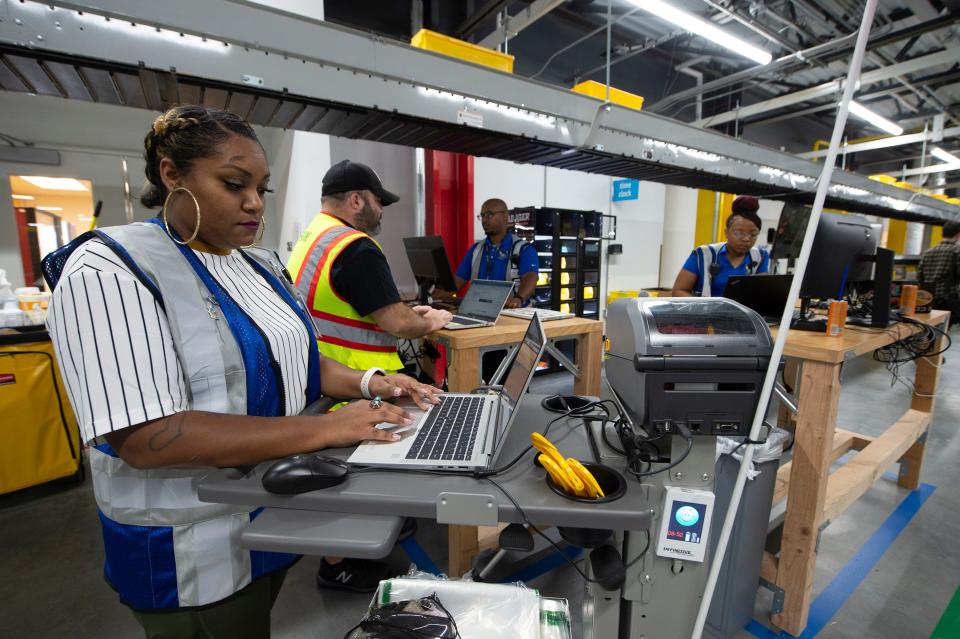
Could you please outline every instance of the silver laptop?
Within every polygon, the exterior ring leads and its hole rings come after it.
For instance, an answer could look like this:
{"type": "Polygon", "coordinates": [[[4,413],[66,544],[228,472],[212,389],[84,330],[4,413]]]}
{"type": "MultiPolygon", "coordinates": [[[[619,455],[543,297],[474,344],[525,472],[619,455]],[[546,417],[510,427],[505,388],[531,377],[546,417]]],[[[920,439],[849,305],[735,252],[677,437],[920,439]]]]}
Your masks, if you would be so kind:
{"type": "Polygon", "coordinates": [[[494,394],[443,394],[439,403],[425,412],[413,407],[414,422],[411,426],[379,425],[401,434],[401,440],[394,442],[373,441],[360,444],[348,460],[350,464],[440,470],[486,469],[494,466],[502,442],[517,412],[516,408],[526,392],[545,347],[545,335],[539,318],[535,316],[530,323],[507,374],[501,392],[494,394]]]}
{"type": "Polygon", "coordinates": [[[494,325],[513,289],[513,282],[486,280],[473,280],[467,293],[462,300],[452,321],[445,325],[445,328],[453,330],[494,325]]]}

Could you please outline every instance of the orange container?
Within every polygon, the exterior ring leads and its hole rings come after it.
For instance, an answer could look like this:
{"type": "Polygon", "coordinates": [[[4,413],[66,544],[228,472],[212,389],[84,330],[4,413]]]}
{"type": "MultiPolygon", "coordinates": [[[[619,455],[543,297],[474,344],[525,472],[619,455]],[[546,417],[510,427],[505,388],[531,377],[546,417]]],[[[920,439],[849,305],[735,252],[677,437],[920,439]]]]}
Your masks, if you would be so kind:
{"type": "Polygon", "coordinates": [[[842,334],[846,319],[848,303],[845,301],[837,301],[835,300],[830,302],[826,330],[827,336],[838,336],[842,334]]]}
{"type": "Polygon", "coordinates": [[[917,298],[918,285],[904,284],[901,289],[900,304],[900,312],[904,315],[911,316],[915,314],[917,298]]]}

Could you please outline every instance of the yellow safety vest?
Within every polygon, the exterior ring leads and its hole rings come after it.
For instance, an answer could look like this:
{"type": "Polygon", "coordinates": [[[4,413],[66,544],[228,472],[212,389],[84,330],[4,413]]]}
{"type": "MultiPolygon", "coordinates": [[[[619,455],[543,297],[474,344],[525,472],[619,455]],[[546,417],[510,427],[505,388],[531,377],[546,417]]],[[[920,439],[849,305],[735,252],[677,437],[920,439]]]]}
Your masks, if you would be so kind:
{"type": "Polygon", "coordinates": [[[404,368],[397,353],[398,339],[380,328],[372,317],[359,315],[349,303],[338,295],[331,283],[332,266],[337,256],[352,242],[370,236],[347,225],[339,219],[322,211],[314,219],[295,245],[287,266],[295,285],[303,297],[319,331],[318,347],[321,353],[349,367],[360,370],[378,367],[391,373],[404,368]]]}

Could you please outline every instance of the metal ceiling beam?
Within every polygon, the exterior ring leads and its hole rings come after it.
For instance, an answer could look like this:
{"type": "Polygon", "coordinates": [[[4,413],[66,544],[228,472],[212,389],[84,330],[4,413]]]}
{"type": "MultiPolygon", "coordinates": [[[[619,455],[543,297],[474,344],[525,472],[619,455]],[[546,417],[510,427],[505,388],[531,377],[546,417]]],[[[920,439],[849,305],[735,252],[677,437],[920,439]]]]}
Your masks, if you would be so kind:
{"type": "MultiPolygon", "coordinates": [[[[925,142],[936,142],[940,139],[960,136],[960,127],[952,127],[943,130],[940,138],[935,137],[932,131],[894,136],[866,142],[842,145],[840,152],[846,154],[876,150],[925,142]]],[[[827,156],[827,150],[797,154],[801,158],[813,159],[827,156]]]]}
{"type": "Polygon", "coordinates": [[[483,21],[499,12],[508,4],[510,0],[489,0],[471,15],[466,18],[456,29],[455,34],[458,38],[464,39],[472,34],[481,25],[483,21]]]}
{"type": "Polygon", "coordinates": [[[895,177],[900,176],[909,177],[911,176],[960,171],[960,164],[950,163],[942,163],[921,168],[909,169],[899,171],[895,177]]]}
{"type": "MultiPolygon", "coordinates": [[[[852,52],[856,36],[856,31],[844,36],[777,59],[767,65],[755,67],[710,81],[703,85],[703,92],[711,92],[765,74],[777,72],[786,73],[805,66],[811,63],[824,64],[843,58],[852,52]]],[[[951,26],[960,22],[960,16],[945,15],[917,24],[887,33],[873,36],[866,46],[868,50],[951,26]]],[[[678,92],[666,97],[651,105],[649,109],[659,113],[679,102],[696,97],[697,92],[691,89],[678,92]]]]}
{"type": "Polygon", "coordinates": [[[563,3],[566,0],[534,0],[518,13],[512,16],[508,16],[503,20],[503,24],[493,32],[477,43],[478,45],[492,49],[496,49],[508,39],[515,37],[523,30],[563,3]]]}
{"type": "MultiPolygon", "coordinates": [[[[710,127],[768,112],[815,99],[826,97],[840,92],[842,88],[842,77],[796,92],[787,94],[712,116],[692,123],[695,126],[710,127]]],[[[933,66],[960,62],[960,51],[945,50],[940,52],[916,58],[900,63],[862,73],[860,84],[861,88],[877,82],[920,71],[933,66]]]]}
{"type": "MultiPolygon", "coordinates": [[[[143,77],[158,90],[160,102],[177,94],[201,95],[203,102],[238,111],[263,126],[286,127],[360,139],[445,150],[549,166],[565,165],[600,174],[807,202],[812,201],[820,166],[796,156],[647,113],[613,105],[602,113],[593,132],[595,146],[582,148],[600,102],[590,97],[328,23],[300,19],[238,0],[89,0],[85,2],[28,1],[5,4],[5,20],[0,21],[0,60],[20,64],[58,61],[85,72],[87,68],[108,71],[133,101],[145,106],[143,77]]],[[[828,204],[835,208],[913,220],[960,219],[960,208],[917,194],[909,194],[854,173],[837,171],[830,186],[828,204]]]]}

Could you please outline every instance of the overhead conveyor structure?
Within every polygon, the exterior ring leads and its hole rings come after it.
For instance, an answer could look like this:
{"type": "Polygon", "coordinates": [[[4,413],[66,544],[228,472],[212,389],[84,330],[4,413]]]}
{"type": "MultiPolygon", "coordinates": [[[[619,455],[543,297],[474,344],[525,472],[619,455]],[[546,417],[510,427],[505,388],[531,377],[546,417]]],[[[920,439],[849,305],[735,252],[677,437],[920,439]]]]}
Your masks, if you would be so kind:
{"type": "MultiPolygon", "coordinates": [[[[184,101],[225,107],[260,125],[318,132],[344,137],[443,150],[615,176],[811,203],[821,166],[806,159],[658,116],[604,103],[562,88],[468,63],[361,32],[239,0],[97,0],[86,2],[44,2],[0,0],[0,85],[3,89],[160,110],[184,101]]],[[[829,207],[908,220],[960,220],[960,208],[925,195],[876,182],[855,173],[836,171],[826,200],[829,207]]]]}

